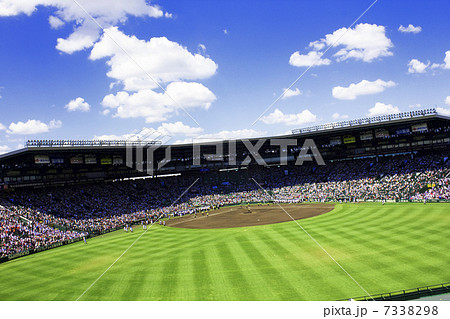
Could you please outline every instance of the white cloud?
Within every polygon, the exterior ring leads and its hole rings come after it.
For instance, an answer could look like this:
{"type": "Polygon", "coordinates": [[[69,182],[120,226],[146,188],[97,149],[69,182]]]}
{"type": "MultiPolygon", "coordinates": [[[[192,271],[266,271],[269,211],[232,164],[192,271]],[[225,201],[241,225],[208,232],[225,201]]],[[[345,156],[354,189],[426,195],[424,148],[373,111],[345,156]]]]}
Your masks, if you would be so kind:
{"type": "Polygon", "coordinates": [[[433,63],[430,67],[430,69],[434,69],[443,67],[443,65],[437,63],[433,63]]]}
{"type": "Polygon", "coordinates": [[[336,121],[337,120],[344,120],[349,118],[349,116],[347,115],[342,115],[336,112],[336,114],[335,112],[332,116],[332,119],[336,121]]]}
{"type": "Polygon", "coordinates": [[[231,140],[235,139],[259,137],[266,135],[267,132],[263,131],[258,131],[251,129],[234,130],[230,131],[224,130],[216,133],[200,134],[204,130],[201,128],[192,128],[180,122],[174,123],[164,123],[156,129],[150,128],[143,128],[138,134],[134,133],[119,135],[96,135],[93,139],[110,140],[124,140],[135,141],[142,137],[147,140],[156,138],[166,134],[171,136],[190,137],[176,140],[173,144],[185,144],[194,142],[198,143],[203,142],[218,141],[231,139],[231,140]]]}
{"type": "Polygon", "coordinates": [[[198,50],[199,54],[204,54],[206,51],[206,47],[205,45],[200,43],[199,45],[198,43],[198,50]]]}
{"type": "Polygon", "coordinates": [[[218,66],[214,61],[199,54],[193,54],[179,44],[171,41],[164,37],[152,38],[148,41],[138,39],[134,36],[127,36],[114,27],[106,31],[120,46],[127,49],[128,54],[124,53],[109,37],[104,35],[99,42],[96,43],[90,54],[90,59],[95,60],[103,58],[108,58],[107,64],[110,68],[107,74],[110,78],[120,81],[124,84],[125,90],[132,91],[157,88],[157,85],[149,76],[159,83],[167,83],[172,81],[205,79],[210,77],[215,74],[218,66]]]}
{"type": "Polygon", "coordinates": [[[374,107],[373,107],[369,109],[369,113],[367,115],[371,117],[373,116],[384,115],[400,113],[400,112],[399,108],[394,106],[391,104],[386,104],[378,102],[377,102],[374,107]]]}
{"type": "Polygon", "coordinates": [[[311,113],[309,110],[305,110],[299,113],[295,114],[285,114],[278,109],[274,109],[276,110],[272,113],[260,119],[266,124],[273,124],[296,125],[301,125],[314,122],[317,120],[317,116],[311,113]]]}
{"type": "Polygon", "coordinates": [[[133,139],[130,137],[133,137],[133,134],[116,135],[114,134],[106,134],[102,135],[95,135],[93,139],[96,140],[117,140],[122,141],[126,140],[130,141],[134,141],[137,139],[133,139]]]}
{"type": "Polygon", "coordinates": [[[57,29],[61,27],[66,23],[59,18],[54,16],[49,16],[49,18],[48,20],[50,25],[52,29],[57,29]]]}
{"type": "Polygon", "coordinates": [[[170,18],[172,14],[164,13],[157,5],[151,5],[145,0],[129,0],[125,1],[121,0],[80,0],[76,1],[58,0],[2,0],[0,3],[0,16],[13,16],[23,14],[31,15],[40,6],[56,8],[56,12],[49,19],[49,23],[52,28],[57,28],[66,23],[71,23],[74,27],[74,32],[65,39],[58,39],[57,49],[68,54],[90,47],[97,41],[100,34],[100,29],[91,19],[86,17],[85,10],[104,28],[115,26],[126,21],[128,16],[145,17],[151,17],[156,18],[163,17],[170,18]],[[78,6],[77,1],[83,9],[78,6]]]}
{"type": "Polygon", "coordinates": [[[152,128],[147,128],[145,127],[141,129],[141,130],[130,133],[119,135],[113,134],[95,135],[93,139],[98,140],[126,140],[130,141],[145,140],[150,140],[156,138],[156,137],[162,135],[156,131],[156,130],[152,128]]]}
{"type": "Polygon", "coordinates": [[[91,52],[90,59],[95,60],[108,57],[107,64],[110,68],[107,75],[116,82],[124,84],[124,90],[104,97],[102,104],[105,108],[117,109],[113,116],[122,118],[139,117],[145,118],[147,123],[165,121],[175,112],[190,108],[202,108],[207,110],[216,97],[209,89],[197,82],[185,82],[192,80],[205,79],[214,75],[217,69],[217,64],[212,60],[199,54],[192,54],[184,47],[163,37],[159,38],[152,38],[148,41],[138,39],[134,36],[129,36],[124,34],[116,28],[111,28],[106,31],[123,47],[127,47],[128,54],[134,58],[131,60],[109,37],[104,36],[95,45],[91,52]],[[153,90],[159,89],[158,85],[167,85],[164,92],[159,93],[153,90]]]}
{"type": "Polygon", "coordinates": [[[352,29],[342,28],[337,30],[331,34],[327,34],[321,41],[327,45],[335,45],[336,47],[343,46],[334,56],[336,56],[338,61],[343,61],[352,58],[357,60],[361,60],[365,62],[371,62],[375,59],[393,55],[393,53],[389,51],[393,46],[393,45],[390,39],[386,37],[385,31],[385,27],[374,24],[361,23],[357,25],[352,29]]]}
{"type": "Polygon", "coordinates": [[[188,137],[197,136],[205,130],[199,127],[190,127],[179,121],[174,123],[162,123],[157,129],[149,128],[144,128],[138,132],[120,135],[111,134],[109,135],[96,135],[93,139],[108,140],[124,140],[135,141],[139,139],[150,140],[158,138],[162,138],[165,136],[171,136],[188,137]]]}
{"type": "Polygon", "coordinates": [[[35,10],[38,3],[38,1],[23,1],[5,0],[1,2],[0,3],[0,15],[3,16],[12,16],[17,15],[21,13],[23,13],[27,15],[31,15],[35,10]]]}
{"type": "Polygon", "coordinates": [[[450,96],[447,96],[445,100],[445,104],[450,106],[450,96]]]}
{"type": "Polygon", "coordinates": [[[6,128],[1,122],[0,125],[0,130],[6,130],[6,128]]]}
{"type": "Polygon", "coordinates": [[[81,25],[75,29],[75,30],[67,39],[59,38],[58,37],[57,42],[56,49],[65,53],[70,54],[85,49],[92,47],[98,39],[100,35],[100,31],[97,26],[94,22],[89,20],[85,22],[81,25]]]}
{"type": "Polygon", "coordinates": [[[49,130],[50,129],[54,129],[61,128],[62,126],[62,121],[60,120],[51,120],[48,125],[49,130]]]}
{"type": "Polygon", "coordinates": [[[422,30],[421,26],[418,26],[416,27],[411,24],[410,24],[406,27],[405,28],[402,24],[397,30],[403,33],[416,33],[414,34],[421,32],[422,30]]]}
{"type": "Polygon", "coordinates": [[[199,135],[193,138],[184,139],[175,141],[174,144],[180,144],[199,143],[203,143],[215,141],[230,140],[243,139],[248,138],[263,137],[268,133],[264,131],[258,131],[251,129],[242,129],[240,130],[230,130],[232,131],[225,130],[215,133],[211,133],[199,135]]]}
{"type": "Polygon", "coordinates": [[[186,125],[179,121],[178,122],[172,123],[162,123],[160,127],[158,127],[157,131],[164,135],[177,136],[181,135],[186,136],[194,136],[198,135],[204,131],[202,128],[198,127],[190,127],[186,125]]]}
{"type": "Polygon", "coordinates": [[[124,118],[132,118],[141,117],[145,118],[147,123],[163,121],[167,120],[171,113],[185,109],[198,108],[202,108],[206,110],[210,107],[211,103],[216,100],[215,96],[209,89],[198,83],[176,82],[172,82],[167,87],[165,93],[160,93],[150,90],[141,90],[131,95],[127,92],[123,91],[105,96],[101,104],[106,108],[116,109],[115,117],[124,118]]]}
{"type": "Polygon", "coordinates": [[[450,51],[446,51],[444,61],[444,63],[442,67],[445,69],[450,69],[450,51]]]}
{"type": "Polygon", "coordinates": [[[412,59],[408,64],[408,73],[412,74],[413,73],[425,73],[427,68],[430,66],[430,62],[429,62],[426,64],[416,59],[412,59]]]}
{"type": "MultiPolygon", "coordinates": [[[[89,58],[92,60],[105,59],[108,69],[107,76],[115,81],[109,88],[113,89],[118,85],[123,85],[123,91],[105,96],[103,102],[104,107],[118,109],[113,116],[124,117],[145,117],[147,122],[164,121],[173,113],[185,108],[200,107],[207,110],[216,97],[212,92],[201,84],[190,81],[206,79],[215,74],[218,67],[213,60],[200,54],[191,53],[183,46],[164,37],[152,38],[147,41],[126,35],[119,30],[117,25],[125,23],[129,16],[144,17],[173,17],[168,12],[164,13],[158,6],[149,4],[148,0],[131,0],[127,1],[117,0],[78,0],[81,6],[105,28],[105,33],[90,19],[86,18],[86,12],[80,9],[76,2],[63,0],[29,0],[20,2],[9,0],[4,0],[0,5],[0,15],[9,16],[24,13],[30,15],[40,6],[57,8],[48,19],[52,28],[57,28],[65,24],[74,25],[74,31],[66,38],[57,39],[57,49],[67,53],[71,53],[92,47],[89,58]],[[151,90],[161,91],[162,86],[166,87],[167,92],[163,93],[152,92],[151,90]],[[120,48],[126,48],[126,53],[120,48]]],[[[80,98],[67,104],[66,109],[70,111],[75,110],[88,111],[90,105],[80,98]]],[[[199,44],[199,50],[205,50],[205,45],[199,44]]],[[[110,111],[105,110],[101,113],[105,115],[110,111]]]]}
{"type": "Polygon", "coordinates": [[[8,146],[4,145],[0,145],[0,155],[6,153],[10,151],[12,149],[8,146]]]}
{"type": "Polygon", "coordinates": [[[224,29],[223,32],[225,35],[228,35],[228,30],[226,29],[224,29]]]}
{"type": "Polygon", "coordinates": [[[318,41],[311,42],[309,43],[309,47],[313,49],[315,51],[319,51],[325,48],[326,44],[322,41],[320,40],[316,40],[318,41]]]}
{"type": "Polygon", "coordinates": [[[287,89],[283,89],[284,94],[282,98],[282,99],[286,99],[291,97],[300,95],[303,93],[297,88],[293,89],[295,90],[287,89]]]}
{"type": "Polygon", "coordinates": [[[306,67],[315,66],[328,65],[332,62],[328,59],[321,59],[322,53],[320,52],[315,51],[311,51],[307,54],[300,54],[298,50],[291,55],[289,62],[291,65],[299,67],[306,67]]]}
{"type": "Polygon", "coordinates": [[[352,100],[356,99],[359,95],[367,95],[374,94],[382,92],[387,88],[392,87],[396,85],[396,83],[392,81],[384,81],[380,79],[375,80],[377,81],[371,81],[363,80],[358,83],[352,83],[349,87],[345,87],[337,86],[332,89],[332,93],[333,97],[343,100],[352,100]]]}
{"type": "Polygon", "coordinates": [[[59,120],[51,120],[48,124],[44,123],[39,120],[29,120],[26,122],[22,122],[20,121],[16,123],[11,123],[8,128],[7,133],[10,134],[22,134],[20,135],[29,134],[36,134],[45,133],[52,129],[60,128],[62,126],[62,122],[59,120]]]}
{"type": "Polygon", "coordinates": [[[434,63],[430,65],[430,61],[426,64],[416,59],[412,59],[408,64],[409,68],[408,69],[408,73],[424,73],[426,72],[428,68],[433,70],[439,68],[446,69],[450,69],[450,51],[446,51],[445,53],[444,62],[443,64],[434,63]]]}
{"type": "Polygon", "coordinates": [[[69,112],[77,111],[88,112],[90,111],[90,106],[83,98],[79,97],[78,97],[75,99],[70,101],[65,107],[69,112]]]}
{"type": "Polygon", "coordinates": [[[365,62],[371,62],[378,58],[394,55],[390,50],[393,46],[391,40],[386,37],[386,31],[385,27],[374,24],[361,23],[352,28],[341,28],[330,34],[326,34],[324,38],[309,43],[310,52],[306,54],[300,54],[299,51],[293,53],[290,58],[289,63],[292,65],[302,67],[308,67],[312,65],[330,65],[331,59],[321,58],[323,54],[319,51],[327,47],[333,46],[341,48],[333,55],[338,62],[350,59],[361,60],[365,62]]]}
{"type": "Polygon", "coordinates": [[[142,90],[131,95],[127,92],[121,91],[116,94],[110,94],[104,97],[101,105],[106,108],[116,109],[115,117],[124,118],[129,118],[144,117],[148,123],[153,122],[163,121],[167,119],[168,115],[174,111],[173,108],[166,106],[164,102],[164,98],[163,94],[157,93],[151,90],[142,90]]]}
{"type": "Polygon", "coordinates": [[[410,108],[422,108],[422,105],[418,103],[419,104],[413,104],[407,106],[410,108]]]}
{"type": "Polygon", "coordinates": [[[450,116],[450,109],[440,108],[442,107],[437,107],[436,110],[438,113],[446,116],[450,116]]]}

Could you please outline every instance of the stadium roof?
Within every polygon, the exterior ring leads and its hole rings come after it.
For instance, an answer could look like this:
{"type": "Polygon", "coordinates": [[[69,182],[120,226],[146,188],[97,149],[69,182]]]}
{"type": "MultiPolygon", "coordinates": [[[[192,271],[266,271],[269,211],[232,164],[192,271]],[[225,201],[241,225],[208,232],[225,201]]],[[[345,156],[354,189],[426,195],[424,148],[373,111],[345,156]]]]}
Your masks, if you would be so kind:
{"type": "MultiPolygon", "coordinates": [[[[335,135],[343,133],[347,133],[351,134],[354,130],[360,131],[374,129],[394,125],[418,123],[424,120],[440,119],[450,121],[450,117],[438,114],[435,109],[426,109],[389,115],[385,115],[367,118],[331,123],[298,129],[293,130],[291,135],[272,136],[255,138],[250,138],[247,140],[254,141],[260,139],[272,139],[305,137],[314,138],[314,136],[335,135]]],[[[149,146],[156,145],[161,146],[162,142],[157,140],[145,141],[109,140],[30,140],[26,142],[25,148],[0,155],[0,159],[10,158],[28,151],[32,151],[43,150],[47,151],[52,150],[58,151],[69,150],[91,150],[95,151],[113,149],[123,149],[127,146],[149,146]]],[[[178,149],[192,148],[192,145],[198,144],[205,145],[220,142],[220,140],[203,142],[182,144],[171,145],[173,148],[178,149]]],[[[247,139],[236,139],[237,142],[247,139]]],[[[224,143],[230,140],[223,140],[224,143]]]]}
{"type": "Polygon", "coordinates": [[[158,140],[152,140],[148,141],[144,140],[133,141],[127,140],[28,140],[25,145],[25,147],[84,147],[82,146],[93,147],[95,146],[100,147],[129,146],[129,145],[136,146],[161,145],[163,143],[158,140]]]}
{"type": "Polygon", "coordinates": [[[420,118],[438,115],[436,109],[427,109],[423,110],[419,110],[394,114],[383,115],[367,118],[358,119],[354,120],[344,121],[337,122],[297,129],[292,130],[292,134],[297,134],[314,132],[328,130],[334,130],[342,128],[354,127],[359,126],[379,124],[384,124],[388,122],[400,122],[414,118],[420,118]]]}

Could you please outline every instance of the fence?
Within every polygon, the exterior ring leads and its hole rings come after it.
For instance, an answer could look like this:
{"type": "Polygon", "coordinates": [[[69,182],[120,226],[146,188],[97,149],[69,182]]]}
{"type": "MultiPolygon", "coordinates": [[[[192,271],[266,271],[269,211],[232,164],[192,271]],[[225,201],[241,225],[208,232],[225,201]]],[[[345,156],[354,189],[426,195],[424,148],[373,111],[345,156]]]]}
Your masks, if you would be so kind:
{"type": "Polygon", "coordinates": [[[39,252],[47,250],[58,247],[76,242],[82,240],[82,237],[72,239],[54,243],[50,245],[40,247],[32,249],[26,250],[3,257],[0,258],[0,263],[6,262],[20,257],[30,255],[39,252]]]}
{"type": "MultiPolygon", "coordinates": [[[[450,282],[445,283],[427,286],[410,289],[397,291],[386,293],[369,296],[365,296],[353,298],[351,299],[358,301],[404,301],[416,299],[427,296],[437,295],[446,293],[450,293],[450,282]]],[[[339,301],[349,300],[347,299],[343,299],[339,301]]]]}
{"type": "MultiPolygon", "coordinates": [[[[26,250],[3,257],[0,257],[0,264],[17,258],[33,254],[39,252],[62,246],[80,241],[82,240],[82,237],[78,237],[73,239],[57,242],[53,244],[32,249],[26,250]]],[[[89,238],[94,237],[108,233],[114,231],[122,229],[122,227],[117,227],[101,231],[94,231],[90,232],[88,236],[89,238]]],[[[138,224],[143,220],[141,219],[132,223],[132,225],[138,224]]]]}

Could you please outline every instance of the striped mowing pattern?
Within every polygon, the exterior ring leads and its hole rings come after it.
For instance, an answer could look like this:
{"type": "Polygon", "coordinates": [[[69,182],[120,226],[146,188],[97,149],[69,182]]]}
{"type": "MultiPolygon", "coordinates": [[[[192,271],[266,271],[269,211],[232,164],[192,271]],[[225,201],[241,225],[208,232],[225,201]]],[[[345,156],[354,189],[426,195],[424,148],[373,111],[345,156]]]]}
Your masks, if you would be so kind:
{"type": "MultiPolygon", "coordinates": [[[[293,222],[261,226],[210,230],[188,229],[154,226],[137,241],[123,256],[80,300],[333,300],[365,295],[362,290],[293,222]]],[[[450,281],[449,263],[450,259],[450,204],[377,204],[339,204],[333,212],[298,222],[370,293],[375,294],[450,281]]],[[[119,231],[88,240],[87,246],[80,242],[14,260],[0,265],[0,300],[75,300],[143,233],[139,227],[133,234],[119,231]]]]}

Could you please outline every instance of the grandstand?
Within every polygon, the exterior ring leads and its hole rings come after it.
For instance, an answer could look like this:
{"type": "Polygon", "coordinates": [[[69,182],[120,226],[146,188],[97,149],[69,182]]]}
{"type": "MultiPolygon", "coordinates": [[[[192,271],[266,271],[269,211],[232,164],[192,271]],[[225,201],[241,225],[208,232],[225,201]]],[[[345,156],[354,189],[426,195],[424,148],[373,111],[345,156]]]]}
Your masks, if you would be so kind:
{"type": "MultiPolygon", "coordinates": [[[[272,137],[177,145],[164,145],[159,141],[136,141],[36,140],[28,141],[24,148],[0,156],[0,262],[79,241],[83,238],[93,237],[120,229],[125,226],[166,219],[170,227],[170,217],[188,216],[191,227],[208,228],[210,220],[214,228],[240,227],[240,219],[227,223],[222,222],[231,216],[246,215],[248,225],[260,225],[263,219],[286,221],[270,208],[251,208],[252,214],[241,214],[243,210],[233,211],[228,215],[215,214],[195,224],[193,217],[218,208],[244,204],[250,211],[249,204],[278,203],[284,205],[307,202],[328,204],[309,207],[312,217],[332,210],[334,203],[384,202],[445,202],[450,200],[450,118],[437,114],[434,109],[388,116],[341,122],[295,130],[289,135],[272,137]],[[321,206],[322,212],[314,212],[321,206]],[[151,166],[151,175],[146,169],[151,166]]],[[[401,286],[379,291],[381,293],[411,286],[401,286]]],[[[436,206],[440,215],[445,209],[441,206],[436,206]]],[[[438,223],[433,226],[439,232],[442,225],[438,223]]]]}
{"type": "MultiPolygon", "coordinates": [[[[223,152],[217,156],[217,143],[207,142],[203,144],[161,145],[159,141],[144,141],[131,143],[126,141],[39,141],[33,140],[26,143],[25,148],[5,154],[0,155],[0,189],[34,186],[67,185],[140,177],[146,176],[146,170],[149,166],[155,177],[170,174],[191,174],[222,171],[259,165],[244,140],[221,141],[223,152]],[[165,160],[168,150],[171,155],[170,161],[165,160]],[[146,157],[153,154],[153,159],[146,157]],[[251,159],[250,163],[245,162],[251,159]]],[[[292,131],[292,135],[252,139],[248,140],[253,146],[262,143],[258,151],[267,167],[280,164],[284,155],[287,160],[287,165],[291,165],[298,159],[304,140],[312,139],[326,163],[362,158],[381,158],[395,154],[426,154],[432,152],[447,152],[450,141],[450,118],[437,114],[435,110],[429,110],[409,112],[394,115],[335,123],[292,131]],[[283,148],[273,143],[274,138],[287,144],[283,148]]]]}

